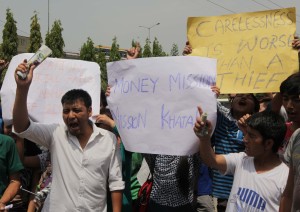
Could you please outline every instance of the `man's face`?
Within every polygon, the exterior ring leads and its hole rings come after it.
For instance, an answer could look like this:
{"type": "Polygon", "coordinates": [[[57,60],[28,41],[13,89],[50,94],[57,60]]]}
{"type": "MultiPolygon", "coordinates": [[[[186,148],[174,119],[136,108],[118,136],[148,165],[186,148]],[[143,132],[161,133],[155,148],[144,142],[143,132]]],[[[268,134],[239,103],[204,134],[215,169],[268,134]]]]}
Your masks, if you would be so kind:
{"type": "Polygon", "coordinates": [[[254,111],[255,105],[253,96],[250,94],[236,94],[232,102],[231,108],[232,106],[233,113],[246,114],[252,114],[254,111]]]}
{"type": "Polygon", "coordinates": [[[298,123],[296,124],[300,124],[300,100],[299,95],[289,95],[285,93],[282,96],[282,101],[283,105],[287,113],[289,120],[298,123]]]}
{"type": "Polygon", "coordinates": [[[247,127],[247,132],[245,136],[244,135],[245,152],[248,156],[253,157],[257,157],[263,155],[265,151],[265,146],[264,144],[262,135],[257,130],[250,128],[252,127],[247,127]]]}
{"type": "Polygon", "coordinates": [[[17,137],[12,131],[12,125],[4,125],[4,134],[9,136],[16,140],[17,138],[17,137]]]}
{"type": "Polygon", "coordinates": [[[72,135],[77,136],[83,134],[87,129],[89,126],[89,118],[92,114],[92,110],[91,107],[87,108],[82,100],[78,99],[73,102],[68,102],[63,104],[63,119],[69,131],[72,135]]]}

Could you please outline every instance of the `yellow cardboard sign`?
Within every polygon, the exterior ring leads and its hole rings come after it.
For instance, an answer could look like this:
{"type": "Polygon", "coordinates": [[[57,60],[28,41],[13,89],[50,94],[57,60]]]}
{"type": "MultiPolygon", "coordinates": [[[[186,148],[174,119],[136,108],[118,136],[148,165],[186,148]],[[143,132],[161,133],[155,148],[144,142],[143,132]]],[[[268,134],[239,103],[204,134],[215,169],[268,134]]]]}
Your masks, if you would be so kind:
{"type": "Polygon", "coordinates": [[[296,25],[295,8],[285,8],[283,9],[246,13],[208,17],[192,17],[188,18],[187,28],[188,38],[193,50],[192,55],[204,56],[218,59],[217,74],[217,86],[221,88],[221,93],[249,93],[278,92],[280,83],[290,75],[298,70],[298,58],[297,51],[293,49],[291,45],[296,29],[296,25]]]}

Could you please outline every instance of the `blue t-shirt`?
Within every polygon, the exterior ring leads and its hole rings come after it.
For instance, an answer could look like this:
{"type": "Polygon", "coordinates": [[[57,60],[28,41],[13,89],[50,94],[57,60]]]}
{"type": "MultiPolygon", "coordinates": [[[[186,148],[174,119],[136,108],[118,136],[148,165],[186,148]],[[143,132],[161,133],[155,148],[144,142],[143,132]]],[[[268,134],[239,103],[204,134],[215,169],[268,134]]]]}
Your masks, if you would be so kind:
{"type": "Polygon", "coordinates": [[[201,163],[200,166],[200,170],[199,168],[200,173],[198,183],[198,187],[197,192],[198,196],[207,195],[211,195],[212,193],[212,170],[205,165],[206,164],[201,163]]]}

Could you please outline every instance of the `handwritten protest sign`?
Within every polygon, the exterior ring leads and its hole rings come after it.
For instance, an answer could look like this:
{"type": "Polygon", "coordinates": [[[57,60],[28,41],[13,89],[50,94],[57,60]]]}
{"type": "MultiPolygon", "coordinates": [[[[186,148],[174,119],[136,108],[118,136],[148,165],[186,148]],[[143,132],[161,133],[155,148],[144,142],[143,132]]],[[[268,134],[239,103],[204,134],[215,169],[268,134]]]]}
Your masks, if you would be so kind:
{"type": "Polygon", "coordinates": [[[221,88],[221,93],[245,93],[278,92],[280,83],[298,69],[298,62],[297,51],[292,49],[291,44],[294,37],[295,30],[295,8],[282,9],[257,12],[236,14],[210,17],[192,17],[188,18],[187,28],[188,39],[193,49],[192,55],[196,55],[214,58],[218,58],[217,75],[217,86],[221,88]]]}
{"type": "Polygon", "coordinates": [[[160,58],[146,58],[108,63],[108,82],[111,87],[111,93],[108,99],[109,106],[126,149],[130,151],[146,153],[176,155],[187,155],[192,154],[198,151],[199,140],[195,135],[193,131],[194,124],[198,115],[197,105],[201,105],[204,111],[208,113],[208,118],[215,123],[216,117],[216,98],[210,87],[215,82],[216,72],[216,59],[197,57],[162,57],[160,58]]]}
{"type": "MultiPolygon", "coordinates": [[[[85,90],[92,96],[93,114],[99,114],[100,106],[100,76],[99,65],[95,63],[77,60],[72,60],[52,58],[48,58],[35,69],[32,83],[29,91],[27,103],[30,118],[34,121],[45,123],[59,123],[63,122],[62,115],[62,111],[61,98],[66,91],[73,89],[78,89],[80,88],[85,90]]],[[[5,123],[8,124],[12,123],[12,111],[15,97],[16,87],[16,83],[14,77],[14,72],[17,66],[25,59],[28,59],[34,54],[28,53],[15,56],[11,61],[9,66],[2,86],[1,93],[2,114],[5,123]]]]}

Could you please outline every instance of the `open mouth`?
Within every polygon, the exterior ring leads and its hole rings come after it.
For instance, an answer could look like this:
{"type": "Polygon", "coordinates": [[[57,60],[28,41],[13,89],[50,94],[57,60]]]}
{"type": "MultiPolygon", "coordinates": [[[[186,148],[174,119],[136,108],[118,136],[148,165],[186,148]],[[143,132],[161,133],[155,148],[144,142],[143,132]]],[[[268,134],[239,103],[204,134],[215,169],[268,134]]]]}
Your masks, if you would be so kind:
{"type": "Polygon", "coordinates": [[[75,129],[79,128],[79,124],[77,123],[69,123],[68,125],[70,129],[75,129]]]}

